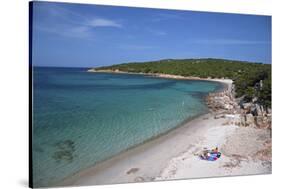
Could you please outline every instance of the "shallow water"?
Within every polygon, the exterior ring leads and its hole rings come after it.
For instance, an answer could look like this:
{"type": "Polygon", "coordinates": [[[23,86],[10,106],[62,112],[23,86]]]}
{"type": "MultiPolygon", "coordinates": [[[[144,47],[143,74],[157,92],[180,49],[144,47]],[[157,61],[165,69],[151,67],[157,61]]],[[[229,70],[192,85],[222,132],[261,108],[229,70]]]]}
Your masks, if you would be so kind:
{"type": "Polygon", "coordinates": [[[87,168],[120,152],[175,128],[188,119],[206,112],[207,108],[203,101],[205,95],[222,87],[220,83],[205,81],[194,81],[174,80],[149,77],[141,75],[98,73],[87,73],[86,69],[76,68],[41,68],[35,67],[33,71],[33,174],[35,187],[51,185],[83,169],[87,168]]]}

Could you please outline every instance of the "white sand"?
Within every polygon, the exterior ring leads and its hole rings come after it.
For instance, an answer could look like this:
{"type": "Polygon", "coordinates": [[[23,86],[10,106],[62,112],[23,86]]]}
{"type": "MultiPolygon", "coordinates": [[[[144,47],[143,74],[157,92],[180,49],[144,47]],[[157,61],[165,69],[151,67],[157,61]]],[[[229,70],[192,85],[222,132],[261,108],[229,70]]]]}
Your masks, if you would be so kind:
{"type": "Polygon", "coordinates": [[[228,85],[230,87],[233,82],[231,79],[212,78],[203,78],[191,76],[172,75],[170,74],[152,73],[141,73],[128,72],[112,70],[101,70],[89,69],[88,72],[93,72],[93,73],[97,72],[104,73],[108,73],[125,74],[143,75],[155,77],[158,77],[172,79],[176,79],[193,80],[203,80],[212,81],[221,82],[228,85]]]}
{"type": "Polygon", "coordinates": [[[234,175],[262,174],[271,173],[271,165],[260,160],[253,159],[247,154],[242,153],[247,150],[241,151],[242,154],[236,154],[237,150],[233,152],[227,148],[236,149],[236,140],[230,140],[234,136],[241,140],[237,134],[241,135],[241,129],[243,129],[244,136],[250,136],[248,132],[254,130],[256,136],[249,140],[241,141],[242,148],[251,147],[259,139],[259,146],[269,137],[269,131],[251,128],[243,128],[232,125],[225,125],[229,118],[215,119],[213,115],[209,114],[199,117],[174,130],[154,140],[148,142],[116,156],[93,167],[78,173],[64,180],[60,185],[82,185],[105,184],[136,182],[160,180],[206,177],[234,175]],[[213,148],[218,146],[222,153],[222,157],[219,160],[212,162],[199,159],[198,154],[205,148],[213,148]],[[223,146],[229,141],[228,148],[223,146]]]}
{"type": "Polygon", "coordinates": [[[194,149],[194,151],[186,151],[181,155],[170,160],[167,166],[162,172],[160,176],[155,179],[157,180],[175,179],[194,178],[207,177],[224,176],[239,175],[262,174],[271,173],[271,164],[267,162],[256,159],[254,155],[260,148],[261,150],[264,140],[257,141],[259,138],[258,134],[268,137],[269,135],[268,131],[251,128],[242,128],[232,125],[225,126],[218,126],[208,129],[206,140],[204,140],[197,146],[212,148],[217,145],[222,152],[221,158],[214,162],[206,161],[199,161],[196,155],[201,150],[194,149]],[[247,137],[244,141],[240,134],[244,135],[247,137]]]}

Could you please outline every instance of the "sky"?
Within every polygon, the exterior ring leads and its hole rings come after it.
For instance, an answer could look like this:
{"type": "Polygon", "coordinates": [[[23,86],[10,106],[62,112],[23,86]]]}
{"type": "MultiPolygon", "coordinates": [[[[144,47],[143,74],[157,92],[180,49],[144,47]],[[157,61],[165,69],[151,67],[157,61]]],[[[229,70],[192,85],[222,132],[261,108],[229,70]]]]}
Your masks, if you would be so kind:
{"type": "Polygon", "coordinates": [[[176,59],[193,58],[219,58],[248,61],[252,62],[271,63],[271,16],[265,16],[186,11],[109,6],[65,3],[41,2],[34,2],[33,7],[32,61],[33,65],[38,66],[75,67],[95,67],[130,62],[139,62],[172,58],[176,59]]]}

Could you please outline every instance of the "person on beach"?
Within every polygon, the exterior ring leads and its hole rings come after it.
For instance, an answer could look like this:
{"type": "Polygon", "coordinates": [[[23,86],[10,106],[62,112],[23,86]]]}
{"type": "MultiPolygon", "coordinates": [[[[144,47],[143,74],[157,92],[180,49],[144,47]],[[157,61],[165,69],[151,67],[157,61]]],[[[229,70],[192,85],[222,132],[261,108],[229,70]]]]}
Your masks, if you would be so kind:
{"type": "Polygon", "coordinates": [[[218,159],[219,157],[220,159],[221,153],[218,151],[218,147],[215,148],[211,150],[209,150],[205,149],[202,154],[201,156],[200,154],[201,159],[207,160],[210,161],[214,161],[218,159]]]}
{"type": "Polygon", "coordinates": [[[214,148],[216,149],[212,149],[212,152],[217,153],[218,153],[218,147],[214,148]]]}

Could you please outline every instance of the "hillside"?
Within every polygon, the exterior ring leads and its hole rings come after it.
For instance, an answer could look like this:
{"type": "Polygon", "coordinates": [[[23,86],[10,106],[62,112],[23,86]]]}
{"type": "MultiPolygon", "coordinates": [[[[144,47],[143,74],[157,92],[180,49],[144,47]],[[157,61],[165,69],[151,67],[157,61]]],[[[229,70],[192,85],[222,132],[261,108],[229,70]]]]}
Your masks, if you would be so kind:
{"type": "Polygon", "coordinates": [[[236,97],[241,97],[242,102],[250,102],[252,101],[261,105],[267,108],[271,108],[271,64],[254,63],[239,61],[219,59],[166,59],[164,60],[155,61],[147,62],[135,62],[95,68],[95,70],[116,70],[125,72],[140,73],[157,73],[177,75],[198,77],[205,78],[228,78],[234,81],[236,97]]]}

